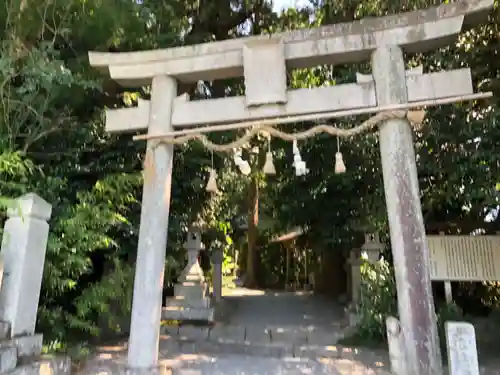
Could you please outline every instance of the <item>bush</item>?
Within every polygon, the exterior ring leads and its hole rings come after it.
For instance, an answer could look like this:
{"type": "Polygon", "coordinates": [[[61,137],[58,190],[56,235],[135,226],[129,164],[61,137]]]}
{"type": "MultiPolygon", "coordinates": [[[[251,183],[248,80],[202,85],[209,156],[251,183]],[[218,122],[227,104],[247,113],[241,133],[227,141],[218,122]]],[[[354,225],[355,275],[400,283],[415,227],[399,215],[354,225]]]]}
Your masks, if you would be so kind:
{"type": "MultiPolygon", "coordinates": [[[[356,311],[358,315],[359,321],[353,336],[344,340],[343,343],[353,345],[361,345],[382,344],[386,342],[386,330],[385,321],[388,316],[398,317],[397,296],[393,267],[387,262],[382,260],[372,264],[365,262],[361,267],[361,283],[359,303],[356,307],[356,311]]],[[[446,355],[446,348],[445,325],[446,321],[464,321],[464,315],[461,309],[455,304],[441,306],[437,312],[437,321],[440,344],[442,353],[446,355]]]]}
{"type": "Polygon", "coordinates": [[[445,323],[448,321],[464,321],[464,315],[462,310],[457,304],[451,303],[453,304],[445,304],[440,307],[437,311],[437,320],[438,332],[441,350],[442,355],[445,360],[447,355],[446,340],[445,323]]]}
{"type": "Polygon", "coordinates": [[[385,320],[387,316],[397,316],[397,309],[396,288],[393,269],[387,261],[382,260],[374,263],[365,262],[361,267],[361,282],[359,303],[356,308],[359,319],[356,331],[356,336],[370,342],[384,342],[386,335],[385,320]]]}

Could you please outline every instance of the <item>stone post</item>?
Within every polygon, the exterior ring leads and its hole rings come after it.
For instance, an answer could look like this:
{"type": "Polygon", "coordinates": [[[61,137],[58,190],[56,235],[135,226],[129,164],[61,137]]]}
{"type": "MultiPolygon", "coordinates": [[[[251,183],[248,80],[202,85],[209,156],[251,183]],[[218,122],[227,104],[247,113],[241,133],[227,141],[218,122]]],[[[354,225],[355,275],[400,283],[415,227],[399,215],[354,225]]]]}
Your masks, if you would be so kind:
{"type": "Polygon", "coordinates": [[[448,358],[448,366],[450,375],[479,375],[484,371],[480,371],[478,358],[476,337],[474,327],[472,324],[465,322],[461,322],[447,321],[445,324],[446,339],[448,358]]]}
{"type": "MultiPolygon", "coordinates": [[[[138,246],[135,274],[131,323],[128,353],[128,365],[130,373],[157,373],[162,300],[163,278],[167,241],[169,218],[173,154],[173,145],[148,141],[147,147],[150,154],[146,163],[138,246]]],[[[155,76],[152,81],[148,135],[157,134],[172,131],[171,118],[173,103],[177,93],[177,83],[172,77],[164,76],[155,76]]]]}
{"type": "Polygon", "coordinates": [[[360,297],[361,287],[361,268],[363,261],[360,256],[360,249],[352,249],[348,261],[350,267],[351,273],[351,300],[349,305],[346,310],[347,317],[349,322],[349,326],[355,326],[359,323],[358,309],[358,305],[360,297]]]}
{"type": "Polygon", "coordinates": [[[389,355],[391,367],[391,373],[395,375],[408,375],[407,365],[406,354],[406,349],[405,345],[404,336],[402,332],[400,324],[397,318],[390,316],[386,318],[386,328],[388,343],[389,355]]]}
{"type": "Polygon", "coordinates": [[[23,196],[16,201],[16,206],[7,210],[8,219],[5,224],[1,248],[1,252],[4,263],[4,272],[0,295],[0,321],[7,322],[10,326],[10,333],[11,337],[34,335],[40,294],[49,229],[48,221],[51,215],[52,206],[37,195],[31,193],[23,196]]]}
{"type": "Polygon", "coordinates": [[[351,271],[351,305],[355,307],[359,301],[360,290],[361,284],[361,270],[360,268],[364,261],[360,258],[359,249],[351,249],[350,256],[348,260],[348,264],[350,265],[351,271]]]}
{"type": "MultiPolygon", "coordinates": [[[[442,375],[442,370],[429,267],[429,253],[421,208],[419,187],[411,127],[406,119],[390,119],[380,125],[380,144],[385,194],[390,230],[391,242],[394,262],[400,320],[407,347],[408,374],[442,375]]],[[[378,106],[404,103],[408,101],[403,53],[399,46],[381,46],[372,54],[372,73],[375,81],[377,101],[378,106]]]]}
{"type": "MultiPolygon", "coordinates": [[[[444,285],[445,299],[447,304],[452,304],[453,302],[453,294],[451,282],[450,280],[446,280],[444,281],[444,285]]],[[[442,231],[438,233],[441,236],[445,236],[445,232],[442,231]]]]}
{"type": "Polygon", "coordinates": [[[223,250],[214,250],[212,254],[213,272],[213,291],[214,299],[216,303],[220,302],[222,297],[222,272],[223,254],[223,250]]]}

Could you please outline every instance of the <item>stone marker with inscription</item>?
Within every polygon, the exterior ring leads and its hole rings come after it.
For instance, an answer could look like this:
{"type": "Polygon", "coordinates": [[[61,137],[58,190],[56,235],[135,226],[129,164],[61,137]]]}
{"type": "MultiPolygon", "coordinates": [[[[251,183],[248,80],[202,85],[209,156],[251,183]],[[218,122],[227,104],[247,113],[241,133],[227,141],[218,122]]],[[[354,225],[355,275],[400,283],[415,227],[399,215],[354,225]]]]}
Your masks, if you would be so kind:
{"type": "Polygon", "coordinates": [[[451,322],[446,322],[445,328],[446,330],[446,339],[448,354],[448,362],[450,375],[479,375],[479,367],[476,342],[474,325],[464,322],[451,322]]]}

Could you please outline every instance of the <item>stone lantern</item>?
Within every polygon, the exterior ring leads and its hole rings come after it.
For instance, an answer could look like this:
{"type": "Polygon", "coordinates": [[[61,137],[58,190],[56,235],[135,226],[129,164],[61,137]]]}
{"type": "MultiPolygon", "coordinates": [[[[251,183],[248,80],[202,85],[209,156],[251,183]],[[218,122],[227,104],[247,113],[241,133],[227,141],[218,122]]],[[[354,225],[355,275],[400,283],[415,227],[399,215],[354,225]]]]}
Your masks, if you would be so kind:
{"type": "Polygon", "coordinates": [[[198,260],[198,253],[204,249],[204,245],[201,240],[201,234],[200,230],[196,228],[192,228],[188,233],[186,242],[184,245],[187,251],[188,260],[186,266],[179,276],[177,283],[174,287],[174,297],[167,299],[165,308],[162,315],[162,319],[185,321],[210,322],[214,322],[214,311],[208,296],[208,287],[198,260]]]}
{"type": "Polygon", "coordinates": [[[385,245],[380,242],[379,234],[375,232],[373,233],[365,233],[365,241],[361,248],[361,256],[371,263],[377,262],[380,258],[381,253],[385,249],[385,245]]]}

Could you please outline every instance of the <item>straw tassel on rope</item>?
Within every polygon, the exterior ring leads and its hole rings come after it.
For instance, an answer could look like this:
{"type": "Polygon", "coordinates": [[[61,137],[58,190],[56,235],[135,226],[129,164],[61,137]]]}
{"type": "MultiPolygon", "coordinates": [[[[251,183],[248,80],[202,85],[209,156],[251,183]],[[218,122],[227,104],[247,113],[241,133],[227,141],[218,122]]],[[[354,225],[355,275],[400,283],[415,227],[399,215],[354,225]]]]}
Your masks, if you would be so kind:
{"type": "Polygon", "coordinates": [[[306,167],[306,163],[302,160],[300,153],[300,150],[298,149],[297,140],[293,140],[293,150],[294,160],[293,165],[295,168],[295,172],[296,176],[303,176],[308,174],[310,170],[306,167]]]}
{"type": "Polygon", "coordinates": [[[178,130],[161,135],[140,135],[132,137],[135,140],[160,140],[165,143],[174,144],[183,144],[189,141],[198,140],[208,149],[219,152],[226,152],[241,148],[245,144],[249,142],[256,134],[265,132],[271,136],[277,137],[287,141],[302,140],[310,138],[321,133],[325,133],[339,137],[350,137],[358,135],[370,130],[383,121],[396,118],[406,118],[411,122],[413,126],[419,126],[418,121],[422,121],[426,111],[420,110],[407,112],[403,110],[393,110],[391,111],[378,113],[364,122],[360,125],[350,129],[342,129],[326,124],[314,126],[308,130],[291,134],[280,131],[273,126],[279,123],[287,123],[282,119],[276,119],[274,124],[269,125],[270,121],[263,121],[254,124],[253,128],[240,138],[226,144],[216,144],[210,141],[203,133],[211,131],[235,130],[243,126],[241,124],[219,125],[213,125],[205,127],[182,130],[178,130]]]}
{"type": "Polygon", "coordinates": [[[206,187],[206,191],[212,193],[217,193],[218,191],[217,183],[216,181],[217,177],[217,173],[215,169],[214,168],[214,161],[213,150],[211,153],[211,167],[209,171],[209,178],[206,187]]]}
{"type": "Polygon", "coordinates": [[[234,150],[234,161],[236,165],[239,169],[242,174],[246,176],[250,174],[251,172],[251,168],[248,162],[247,161],[242,159],[242,154],[241,149],[236,149],[238,150],[234,150]]]}
{"type": "Polygon", "coordinates": [[[265,163],[263,168],[263,172],[267,175],[274,175],[276,174],[276,170],[274,165],[272,152],[271,149],[271,138],[269,138],[268,143],[268,151],[266,154],[266,158],[265,163]]]}
{"type": "Polygon", "coordinates": [[[335,174],[342,174],[346,172],[346,167],[344,162],[342,153],[340,151],[340,139],[341,138],[337,137],[337,151],[335,155],[335,174]]]}
{"type": "MultiPolygon", "coordinates": [[[[405,111],[402,106],[393,106],[393,109],[378,113],[358,126],[350,129],[343,129],[328,125],[319,125],[302,132],[291,134],[280,131],[271,125],[267,125],[270,121],[265,121],[255,126],[241,138],[224,145],[213,143],[202,133],[208,131],[221,131],[228,127],[227,125],[222,126],[216,126],[180,131],[176,131],[162,135],[144,135],[134,136],[133,140],[147,140],[151,142],[147,147],[144,162],[144,179],[146,183],[155,177],[155,163],[154,150],[160,143],[173,144],[181,144],[193,140],[201,141],[210,151],[228,152],[239,148],[250,140],[256,134],[264,131],[270,136],[274,136],[289,141],[294,141],[294,165],[298,175],[307,174],[308,170],[302,160],[296,144],[297,140],[307,139],[321,133],[337,136],[338,148],[335,158],[336,173],[344,173],[346,169],[339,147],[339,137],[348,137],[358,135],[371,129],[381,122],[394,118],[407,118],[414,127],[421,125],[425,117],[426,112],[421,109],[405,111]]],[[[247,175],[251,172],[250,164],[241,158],[241,151],[235,153],[234,159],[242,174],[247,175]]],[[[265,169],[272,173],[274,165],[270,149],[266,158],[265,169]]],[[[411,104],[414,108],[416,104],[425,105],[433,105],[446,103],[427,103],[421,102],[411,104]]],[[[233,129],[240,128],[242,124],[232,124],[233,129]]],[[[291,122],[292,119],[284,120],[277,119],[276,122],[291,122]]],[[[483,94],[475,94],[482,97],[491,96],[491,93],[483,94]]],[[[373,108],[358,113],[369,113],[373,108]]],[[[214,179],[217,172],[213,171],[214,179]]],[[[337,112],[335,118],[341,113],[337,112]]]]}

